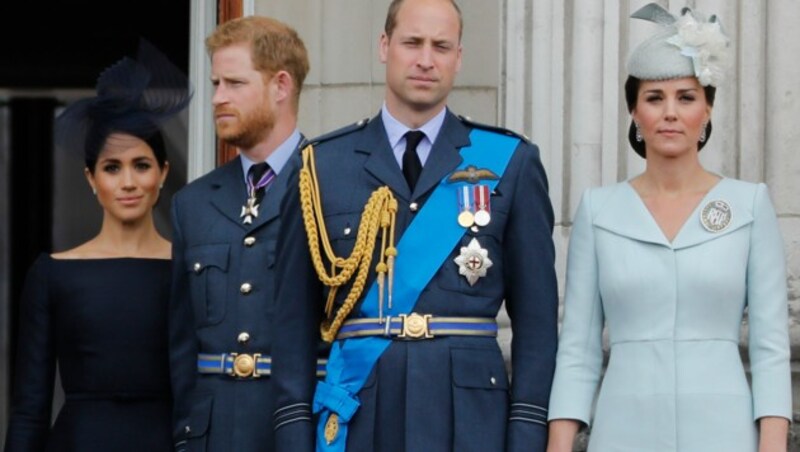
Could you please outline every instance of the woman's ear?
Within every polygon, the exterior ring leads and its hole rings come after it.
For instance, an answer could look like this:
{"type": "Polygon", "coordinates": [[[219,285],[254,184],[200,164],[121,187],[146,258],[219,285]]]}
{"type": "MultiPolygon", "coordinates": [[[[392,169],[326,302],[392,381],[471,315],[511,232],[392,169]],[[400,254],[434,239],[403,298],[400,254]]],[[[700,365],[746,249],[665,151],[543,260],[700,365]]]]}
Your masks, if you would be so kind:
{"type": "Polygon", "coordinates": [[[165,161],[163,166],[161,169],[161,175],[160,180],[159,189],[163,189],[167,176],[169,172],[169,162],[165,161]]]}
{"type": "Polygon", "coordinates": [[[88,167],[84,167],[84,174],[87,180],[87,181],[91,188],[93,194],[96,195],[97,193],[93,174],[92,173],[88,167]]]}

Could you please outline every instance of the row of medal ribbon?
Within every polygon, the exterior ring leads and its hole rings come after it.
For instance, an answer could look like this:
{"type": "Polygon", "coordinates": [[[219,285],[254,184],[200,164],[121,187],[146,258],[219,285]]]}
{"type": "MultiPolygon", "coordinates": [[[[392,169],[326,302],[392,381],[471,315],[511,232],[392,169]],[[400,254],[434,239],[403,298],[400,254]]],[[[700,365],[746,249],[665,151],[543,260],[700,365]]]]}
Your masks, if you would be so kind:
{"type": "Polygon", "coordinates": [[[487,226],[491,220],[490,195],[490,190],[488,185],[475,184],[477,185],[464,185],[457,188],[459,211],[457,219],[459,225],[465,228],[469,228],[475,225],[482,227],[487,226]]]}

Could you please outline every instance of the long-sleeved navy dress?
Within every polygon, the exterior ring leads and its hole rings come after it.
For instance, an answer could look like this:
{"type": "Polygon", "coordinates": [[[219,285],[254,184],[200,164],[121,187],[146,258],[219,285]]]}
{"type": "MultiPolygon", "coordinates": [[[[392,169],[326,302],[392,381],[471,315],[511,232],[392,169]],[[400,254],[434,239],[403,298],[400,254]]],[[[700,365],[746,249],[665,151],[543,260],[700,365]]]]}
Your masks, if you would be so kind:
{"type": "Polygon", "coordinates": [[[28,273],[22,297],[12,408],[5,448],[6,452],[51,451],[171,451],[171,403],[168,367],[166,314],[170,283],[170,260],[127,258],[61,260],[42,254],[28,273]],[[65,396],[65,403],[52,427],[50,423],[54,378],[57,364],[65,396]]]}

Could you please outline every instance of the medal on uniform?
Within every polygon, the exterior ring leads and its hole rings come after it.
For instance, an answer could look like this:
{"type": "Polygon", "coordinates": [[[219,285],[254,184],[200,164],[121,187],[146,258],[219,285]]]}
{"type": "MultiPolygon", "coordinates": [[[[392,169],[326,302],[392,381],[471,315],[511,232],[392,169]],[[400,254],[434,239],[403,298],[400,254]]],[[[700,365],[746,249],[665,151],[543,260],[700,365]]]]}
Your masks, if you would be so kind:
{"type": "Polygon", "coordinates": [[[458,224],[464,228],[468,228],[476,222],[472,210],[472,192],[469,186],[463,185],[457,189],[459,209],[459,214],[457,218],[458,224]]]}
{"type": "Polygon", "coordinates": [[[488,250],[482,248],[476,237],[471,239],[469,245],[460,249],[460,255],[453,260],[458,266],[460,275],[465,276],[471,287],[477,282],[479,278],[486,276],[488,270],[493,264],[488,255],[488,250]]]}
{"type": "Polygon", "coordinates": [[[491,222],[489,187],[486,185],[476,185],[474,188],[474,195],[476,210],[474,217],[475,224],[481,227],[487,226],[491,222]]]}
{"type": "Polygon", "coordinates": [[[256,198],[253,196],[247,198],[246,204],[242,208],[240,217],[243,217],[243,224],[251,224],[254,217],[258,218],[258,210],[259,204],[256,204],[256,198]]]}
{"type": "Polygon", "coordinates": [[[720,232],[727,228],[732,218],[732,213],[730,205],[725,200],[714,200],[705,205],[701,212],[700,218],[702,226],[709,232],[714,233],[720,232]]]}
{"type": "Polygon", "coordinates": [[[246,180],[247,184],[248,199],[242,208],[240,216],[243,220],[243,224],[251,224],[254,218],[258,218],[258,209],[260,204],[257,204],[257,194],[258,190],[264,188],[272,182],[276,175],[274,171],[270,168],[263,174],[257,183],[253,183],[252,176],[248,176],[246,180]]]}

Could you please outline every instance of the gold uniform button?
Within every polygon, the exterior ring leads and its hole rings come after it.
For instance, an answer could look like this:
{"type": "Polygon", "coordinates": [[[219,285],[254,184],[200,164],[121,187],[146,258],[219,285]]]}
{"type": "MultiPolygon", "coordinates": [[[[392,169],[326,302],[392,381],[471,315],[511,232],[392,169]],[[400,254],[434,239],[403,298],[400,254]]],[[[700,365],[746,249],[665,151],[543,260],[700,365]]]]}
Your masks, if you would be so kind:
{"type": "Polygon", "coordinates": [[[249,236],[244,239],[244,245],[248,247],[249,247],[253,246],[256,242],[256,238],[251,236],[249,236]]]}
{"type": "Polygon", "coordinates": [[[246,344],[249,340],[250,339],[250,335],[246,332],[242,332],[238,335],[237,340],[240,344],[246,344]]]}
{"type": "Polygon", "coordinates": [[[419,208],[418,203],[414,202],[412,202],[409,206],[410,211],[413,212],[417,212],[419,208]]]}
{"type": "Polygon", "coordinates": [[[249,294],[252,290],[252,285],[249,283],[243,283],[240,287],[240,292],[243,294],[249,294]]]}
{"type": "Polygon", "coordinates": [[[199,262],[195,262],[193,266],[193,270],[196,272],[200,272],[201,268],[202,270],[202,264],[199,262]]]}

